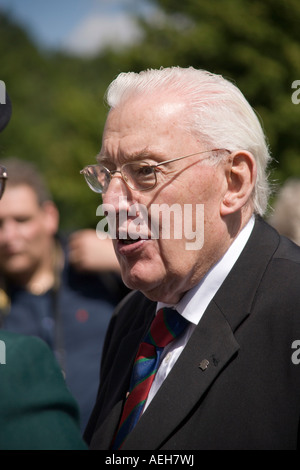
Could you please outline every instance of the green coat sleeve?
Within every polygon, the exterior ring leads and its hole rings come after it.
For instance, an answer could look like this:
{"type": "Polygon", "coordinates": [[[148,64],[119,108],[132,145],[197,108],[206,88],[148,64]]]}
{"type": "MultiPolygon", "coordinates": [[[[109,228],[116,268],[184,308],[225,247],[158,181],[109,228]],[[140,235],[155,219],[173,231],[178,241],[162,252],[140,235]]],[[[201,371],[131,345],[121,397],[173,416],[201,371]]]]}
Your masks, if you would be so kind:
{"type": "Polygon", "coordinates": [[[67,388],[61,371],[51,351],[45,343],[38,338],[20,335],[0,330],[0,449],[7,450],[13,449],[22,450],[83,450],[87,448],[81,436],[79,425],[79,414],[76,402],[67,388]]]}

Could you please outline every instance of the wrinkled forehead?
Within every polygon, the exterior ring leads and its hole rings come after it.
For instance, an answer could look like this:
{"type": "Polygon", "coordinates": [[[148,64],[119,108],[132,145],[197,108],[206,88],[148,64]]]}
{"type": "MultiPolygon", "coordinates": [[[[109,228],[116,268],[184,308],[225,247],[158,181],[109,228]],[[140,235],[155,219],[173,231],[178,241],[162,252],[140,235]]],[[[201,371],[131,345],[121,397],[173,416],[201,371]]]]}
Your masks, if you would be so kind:
{"type": "Polygon", "coordinates": [[[173,128],[177,128],[187,127],[187,123],[189,114],[186,102],[174,94],[170,93],[165,95],[157,92],[148,95],[134,94],[121,101],[116,107],[110,110],[107,119],[104,130],[104,134],[116,132],[126,134],[128,131],[132,133],[138,133],[143,132],[147,128],[148,132],[152,132],[153,139],[162,127],[173,128]]]}
{"type": "Polygon", "coordinates": [[[170,140],[179,139],[183,137],[182,135],[188,127],[186,117],[188,115],[185,103],[175,98],[165,97],[160,100],[142,96],[136,96],[122,102],[116,107],[111,109],[108,115],[103,135],[101,154],[112,154],[121,153],[125,151],[134,152],[138,152],[142,149],[149,149],[153,151],[170,145],[170,140]]]}

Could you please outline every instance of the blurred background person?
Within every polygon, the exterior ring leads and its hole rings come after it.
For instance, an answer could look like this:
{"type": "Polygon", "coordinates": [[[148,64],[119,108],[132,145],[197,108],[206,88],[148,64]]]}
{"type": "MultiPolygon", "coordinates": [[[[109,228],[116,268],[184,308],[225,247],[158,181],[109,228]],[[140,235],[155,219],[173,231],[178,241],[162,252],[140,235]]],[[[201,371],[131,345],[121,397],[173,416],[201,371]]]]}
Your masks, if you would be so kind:
{"type": "MultiPolygon", "coordinates": [[[[111,272],[120,273],[120,266],[116,257],[111,240],[112,239],[107,238],[100,241],[94,229],[83,229],[74,232],[69,236],[68,240],[69,262],[79,271],[98,272],[111,272]]],[[[116,280],[120,279],[117,275],[116,280]]]]}
{"type": "Polygon", "coordinates": [[[300,245],[300,178],[294,177],[286,180],[282,187],[280,188],[273,204],[273,209],[267,221],[283,235],[289,238],[297,244],[300,245]]]}
{"type": "MultiPolygon", "coordinates": [[[[67,387],[59,366],[47,345],[38,338],[21,335],[0,329],[0,430],[0,450],[82,450],[87,448],[81,436],[79,425],[79,412],[77,404],[67,387]]],[[[0,105],[0,133],[5,128],[9,121],[12,110],[10,99],[7,94],[5,103],[0,105]]],[[[4,192],[8,176],[7,169],[0,164],[0,200],[4,192]]]]}
{"type": "Polygon", "coordinates": [[[107,327],[114,307],[127,291],[116,270],[115,255],[110,240],[99,241],[94,230],[94,239],[90,231],[77,234],[73,239],[71,251],[76,267],[69,262],[69,249],[67,241],[58,236],[59,220],[58,210],[52,199],[41,176],[33,164],[14,158],[2,161],[10,176],[0,209],[0,277],[1,281],[0,312],[2,328],[14,332],[40,337],[51,347],[64,373],[68,387],[79,404],[82,430],[85,426],[97,394],[99,375],[99,360],[107,327]],[[91,253],[98,262],[98,270],[88,271],[89,262],[83,263],[82,248],[86,242],[87,234],[91,253]],[[105,269],[100,272],[102,252],[105,259],[105,269]]]}

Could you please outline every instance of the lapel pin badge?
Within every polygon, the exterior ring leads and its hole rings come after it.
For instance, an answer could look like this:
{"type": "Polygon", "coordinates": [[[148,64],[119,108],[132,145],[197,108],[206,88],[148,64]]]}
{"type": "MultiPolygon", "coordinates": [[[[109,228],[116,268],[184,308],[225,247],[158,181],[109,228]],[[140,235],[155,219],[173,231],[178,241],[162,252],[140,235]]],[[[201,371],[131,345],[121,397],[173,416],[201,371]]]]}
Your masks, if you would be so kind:
{"type": "Polygon", "coordinates": [[[207,359],[203,359],[200,363],[198,367],[203,371],[205,371],[207,368],[209,364],[209,361],[207,359]]]}

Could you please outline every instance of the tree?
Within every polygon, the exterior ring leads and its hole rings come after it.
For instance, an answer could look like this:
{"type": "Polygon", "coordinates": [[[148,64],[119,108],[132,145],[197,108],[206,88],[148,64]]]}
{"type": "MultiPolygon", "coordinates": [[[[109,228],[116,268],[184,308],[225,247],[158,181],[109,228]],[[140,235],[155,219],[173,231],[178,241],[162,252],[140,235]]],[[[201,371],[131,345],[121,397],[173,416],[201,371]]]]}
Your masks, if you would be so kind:
{"type": "Polygon", "coordinates": [[[10,18],[2,14],[0,18],[0,37],[1,79],[5,82],[13,104],[12,120],[1,136],[1,157],[15,156],[34,162],[45,176],[61,215],[61,229],[68,231],[82,227],[96,227],[96,207],[100,202],[100,198],[89,190],[79,172],[86,164],[95,162],[95,156],[99,149],[101,140],[101,130],[103,126],[105,114],[102,105],[103,94],[107,85],[96,79],[95,71],[89,76],[89,68],[84,60],[63,55],[46,53],[38,49],[29,35],[10,18]]]}

